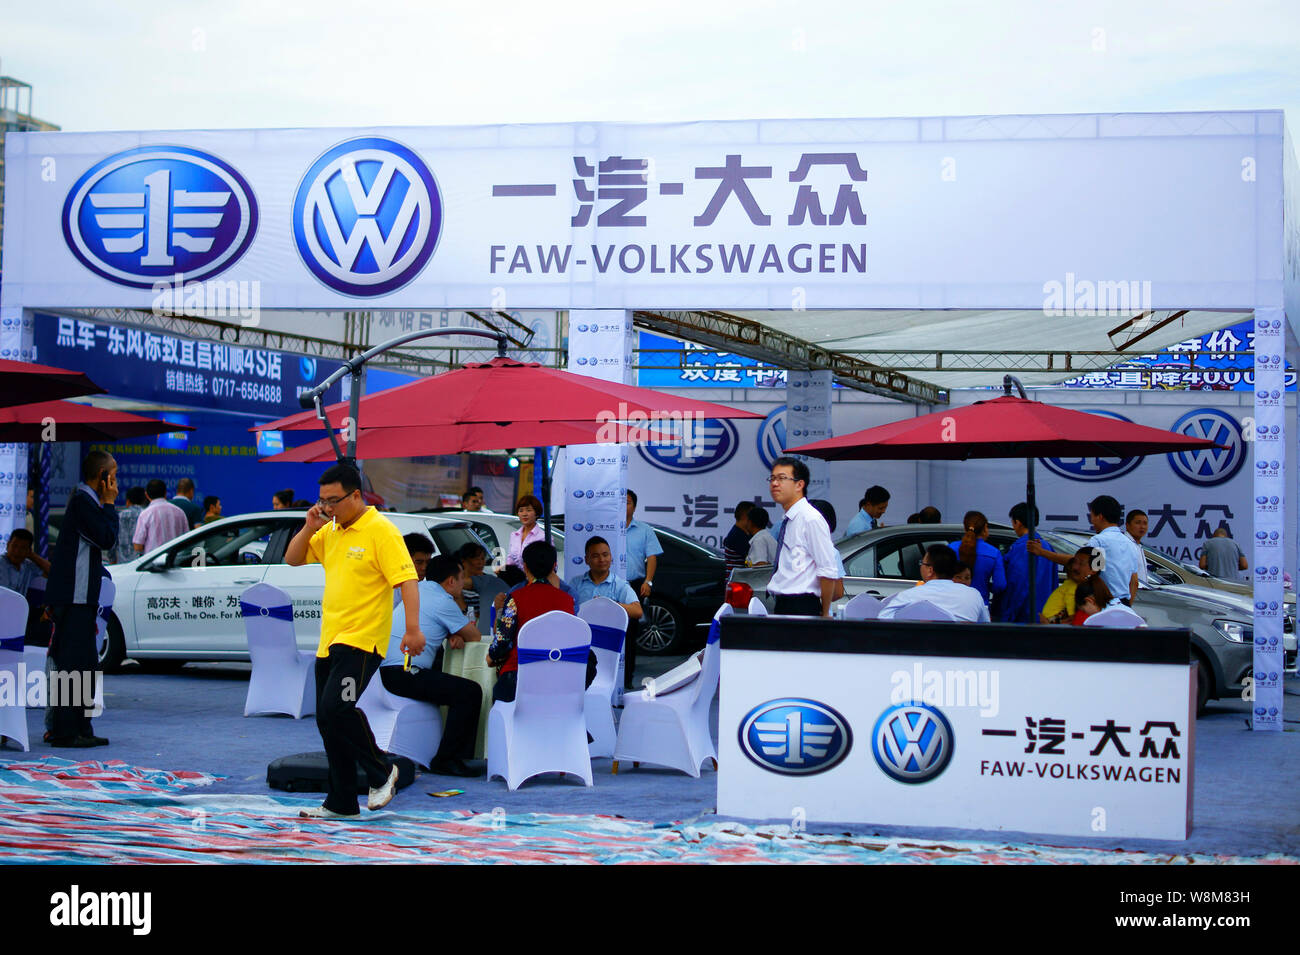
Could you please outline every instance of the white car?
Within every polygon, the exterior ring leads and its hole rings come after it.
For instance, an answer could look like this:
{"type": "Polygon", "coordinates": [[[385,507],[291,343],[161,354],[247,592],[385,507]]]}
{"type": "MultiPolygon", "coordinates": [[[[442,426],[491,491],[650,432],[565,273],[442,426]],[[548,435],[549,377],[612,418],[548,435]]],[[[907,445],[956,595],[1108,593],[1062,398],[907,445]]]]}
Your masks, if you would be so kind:
{"type": "MultiPolygon", "coordinates": [[[[108,567],[116,586],[116,598],[108,622],[108,638],[100,656],[106,670],[113,671],[128,657],[156,669],[176,668],[189,661],[247,661],[248,651],[239,599],[243,590],[262,581],[284,589],[292,598],[298,647],[313,651],[318,644],[325,571],[319,563],[295,567],[283,562],[286,546],[305,521],[302,509],[251,513],[222,519],[199,527],[132,561],[108,567]]],[[[415,532],[430,537],[438,554],[453,553],[467,542],[480,540],[467,523],[438,514],[383,513],[404,534],[415,532]]]]}
{"type": "MultiPolygon", "coordinates": [[[[499,513],[484,510],[476,511],[457,510],[434,512],[439,517],[466,522],[473,528],[489,551],[490,562],[497,570],[504,566],[511,533],[521,527],[521,522],[515,515],[499,513]]],[[[557,566],[565,569],[564,554],[564,531],[562,518],[552,526],[552,541],[558,552],[557,566]]],[[[538,525],[544,527],[544,522],[539,520],[538,525]]]]}

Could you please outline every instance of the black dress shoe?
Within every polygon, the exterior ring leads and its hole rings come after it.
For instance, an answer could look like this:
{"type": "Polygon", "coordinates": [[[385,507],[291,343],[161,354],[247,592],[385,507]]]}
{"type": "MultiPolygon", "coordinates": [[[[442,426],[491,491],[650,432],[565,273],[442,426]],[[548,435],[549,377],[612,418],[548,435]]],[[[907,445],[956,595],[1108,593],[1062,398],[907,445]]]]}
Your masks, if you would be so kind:
{"type": "Polygon", "coordinates": [[[87,748],[108,745],[110,741],[106,738],[93,736],[79,736],[75,737],[53,737],[48,740],[50,746],[62,748],[87,748]]]}
{"type": "Polygon", "coordinates": [[[474,778],[482,775],[484,771],[469,767],[462,759],[450,759],[433,762],[428,769],[431,774],[446,775],[467,778],[474,778]]]}

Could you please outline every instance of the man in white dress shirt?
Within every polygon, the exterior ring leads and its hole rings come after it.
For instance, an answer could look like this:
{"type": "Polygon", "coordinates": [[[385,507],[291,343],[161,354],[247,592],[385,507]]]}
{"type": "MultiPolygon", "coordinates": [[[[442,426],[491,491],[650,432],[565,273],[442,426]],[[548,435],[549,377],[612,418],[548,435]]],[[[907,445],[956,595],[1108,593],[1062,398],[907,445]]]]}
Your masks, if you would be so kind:
{"type": "Polygon", "coordinates": [[[775,614],[829,617],[837,582],[842,576],[838,568],[837,555],[826,520],[804,497],[810,477],[807,465],[794,457],[780,457],[774,462],[769,480],[772,500],[783,508],[786,516],[778,536],[773,574],[766,589],[775,599],[775,614]]]}
{"type": "Polygon", "coordinates": [[[990,615],[978,590],[967,585],[954,582],[953,578],[958,560],[955,552],[948,545],[936,544],[928,547],[920,564],[922,584],[895,595],[881,609],[878,619],[892,619],[904,608],[915,603],[924,601],[948,612],[955,620],[969,622],[990,622],[990,615]]]}

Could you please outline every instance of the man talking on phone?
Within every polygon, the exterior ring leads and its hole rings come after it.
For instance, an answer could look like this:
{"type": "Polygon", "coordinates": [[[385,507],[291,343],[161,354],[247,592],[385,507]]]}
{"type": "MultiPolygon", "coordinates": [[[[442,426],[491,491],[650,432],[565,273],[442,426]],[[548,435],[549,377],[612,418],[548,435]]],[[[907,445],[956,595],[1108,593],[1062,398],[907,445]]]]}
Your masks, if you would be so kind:
{"type": "Polygon", "coordinates": [[[51,714],[50,745],[58,747],[86,747],[108,745],[108,739],[94,735],[90,719],[94,704],[94,686],[100,677],[96,633],[104,551],[111,553],[117,542],[118,519],[114,504],[118,494],[116,461],[106,451],[91,451],[82,462],[81,481],[69,498],[50,569],[45,595],[55,625],[49,651],[52,663],[50,704],[51,714]]]}
{"type": "Polygon", "coordinates": [[[367,807],[374,811],[390,803],[396,791],[398,770],[378,747],[364,715],[355,705],[387,654],[393,610],[392,589],[399,586],[405,620],[401,651],[416,656],[424,650],[425,640],[419,628],[419,600],[415,567],[399,529],[361,498],[359,470],[352,464],[340,463],[326,470],[319,479],[320,498],[307,512],[304,526],[288,544],[284,561],[290,565],[322,563],[325,573],[321,632],[316,661],[316,718],[329,763],[328,787],[324,805],[300,812],[304,818],[345,818],[358,816],[357,767],[363,771],[370,785],[367,807]]]}

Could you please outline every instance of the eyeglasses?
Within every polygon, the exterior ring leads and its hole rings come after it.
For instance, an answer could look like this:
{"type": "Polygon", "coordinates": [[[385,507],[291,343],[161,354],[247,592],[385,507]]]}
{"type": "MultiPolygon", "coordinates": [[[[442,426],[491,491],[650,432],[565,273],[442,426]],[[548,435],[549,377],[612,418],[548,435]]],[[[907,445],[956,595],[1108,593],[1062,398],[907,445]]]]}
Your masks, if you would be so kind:
{"type": "Polygon", "coordinates": [[[925,567],[933,567],[932,563],[925,560],[920,561],[920,566],[925,567]]]}
{"type": "Polygon", "coordinates": [[[779,483],[785,481],[789,481],[793,482],[797,479],[788,475],[783,475],[771,474],[768,478],[769,484],[774,483],[779,483]]]}
{"type": "Polygon", "coordinates": [[[333,508],[356,492],[354,491],[336,498],[327,499],[323,498],[318,499],[317,504],[322,507],[329,508],[333,508]]]}

